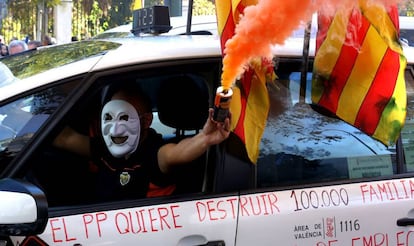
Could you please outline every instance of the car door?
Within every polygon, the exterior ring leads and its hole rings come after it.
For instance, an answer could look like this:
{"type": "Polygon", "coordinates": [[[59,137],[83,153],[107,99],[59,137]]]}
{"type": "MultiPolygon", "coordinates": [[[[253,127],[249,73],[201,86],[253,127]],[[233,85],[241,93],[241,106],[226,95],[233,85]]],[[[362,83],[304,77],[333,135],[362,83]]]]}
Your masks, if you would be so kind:
{"type": "MultiPolygon", "coordinates": [[[[91,80],[82,82],[83,89],[75,89],[86,93],[77,95],[66,101],[64,106],[52,108],[56,111],[52,120],[43,129],[44,138],[32,146],[33,151],[21,165],[26,167],[9,172],[16,178],[22,177],[41,188],[47,199],[49,207],[46,228],[42,234],[29,236],[12,236],[9,241],[14,245],[99,245],[103,244],[118,245],[234,245],[237,219],[238,193],[214,194],[211,189],[201,189],[204,182],[193,177],[205,177],[204,168],[191,168],[182,170],[192,172],[178,175],[181,181],[177,186],[188,186],[170,196],[108,201],[103,202],[94,200],[93,189],[94,175],[88,159],[54,147],[52,143],[54,137],[64,126],[68,125],[83,133],[90,131],[94,122],[99,118],[89,121],[91,117],[95,117],[106,88],[114,81],[129,80],[140,84],[153,99],[154,117],[153,127],[169,141],[173,141],[179,131],[181,139],[197,133],[201,120],[192,121],[197,116],[197,103],[193,101],[190,108],[173,106],[175,101],[169,101],[171,106],[165,110],[175,112],[175,116],[187,117],[186,123],[197,124],[195,128],[188,131],[180,129],[179,117],[162,118],[164,112],[158,111],[159,103],[157,98],[162,82],[177,85],[169,89],[173,98],[191,98],[175,94],[183,92],[188,93],[188,85],[175,78],[185,74],[193,80],[204,84],[207,96],[200,96],[195,89],[191,90],[194,100],[200,98],[205,100],[206,114],[210,104],[211,93],[217,85],[220,71],[220,56],[216,59],[200,60],[174,65],[155,64],[141,71],[139,66],[124,68],[90,76],[91,80]],[[196,174],[194,170],[202,170],[201,174],[196,174]],[[179,112],[184,109],[184,114],[179,112]],[[194,114],[189,114],[193,110],[194,114]]],[[[207,160],[203,159],[205,166],[207,160]]]]}
{"type": "Polygon", "coordinates": [[[265,245],[272,245],[276,242],[281,242],[285,245],[313,245],[317,246],[332,245],[409,245],[413,243],[412,231],[409,226],[412,222],[412,196],[407,191],[414,180],[406,178],[380,181],[376,182],[361,182],[356,184],[328,185],[323,187],[293,188],[281,191],[275,190],[259,193],[242,195],[240,199],[240,211],[237,245],[247,245],[260,240],[265,245]]]}
{"type": "Polygon", "coordinates": [[[109,206],[91,205],[87,208],[80,208],[74,207],[50,213],[48,223],[44,232],[35,239],[33,237],[25,238],[13,238],[15,245],[38,241],[42,241],[44,245],[72,245],[76,244],[89,245],[101,245],[102,243],[112,245],[133,245],[137,244],[148,245],[233,245],[236,225],[236,218],[237,196],[231,196],[220,198],[210,198],[198,196],[192,196],[186,199],[168,198],[162,200],[118,202],[109,206]]]}
{"type": "MultiPolygon", "coordinates": [[[[414,243],[413,230],[413,187],[414,181],[411,164],[412,140],[412,110],[413,84],[412,65],[407,66],[406,75],[408,105],[406,125],[396,146],[386,147],[353,127],[327,114],[310,104],[309,86],[305,97],[300,95],[300,71],[294,71],[301,64],[291,59],[285,60],[280,57],[278,74],[277,89],[270,88],[271,107],[266,128],[262,139],[259,160],[255,167],[257,171],[257,188],[246,190],[240,196],[239,216],[236,245],[306,245],[322,246],[335,245],[410,245],[414,243]]],[[[311,76],[309,72],[307,84],[311,84],[311,76]]]]}

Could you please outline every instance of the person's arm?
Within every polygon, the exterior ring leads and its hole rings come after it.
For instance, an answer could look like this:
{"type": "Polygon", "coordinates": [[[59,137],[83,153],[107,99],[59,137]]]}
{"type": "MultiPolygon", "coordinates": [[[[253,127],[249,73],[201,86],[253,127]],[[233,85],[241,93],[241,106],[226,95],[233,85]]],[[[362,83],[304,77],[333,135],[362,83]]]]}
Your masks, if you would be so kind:
{"type": "Polygon", "coordinates": [[[56,147],[64,149],[72,152],[77,154],[89,157],[90,155],[90,141],[89,137],[81,134],[77,132],[73,129],[69,127],[65,127],[59,135],[54,139],[53,144],[56,147]]]}
{"type": "Polygon", "coordinates": [[[206,152],[208,148],[212,145],[218,144],[228,138],[230,134],[230,117],[226,118],[224,123],[217,122],[212,119],[213,115],[213,109],[210,109],[209,116],[201,132],[194,136],[190,138],[186,138],[182,140],[178,143],[170,143],[165,145],[161,147],[158,153],[158,161],[160,169],[163,173],[167,173],[173,165],[178,165],[187,163],[197,158],[206,152]]]}

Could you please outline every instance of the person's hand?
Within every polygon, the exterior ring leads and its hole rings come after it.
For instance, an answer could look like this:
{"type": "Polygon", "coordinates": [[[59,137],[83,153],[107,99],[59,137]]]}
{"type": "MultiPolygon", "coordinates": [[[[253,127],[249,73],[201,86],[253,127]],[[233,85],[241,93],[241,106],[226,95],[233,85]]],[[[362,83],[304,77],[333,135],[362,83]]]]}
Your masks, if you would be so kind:
{"type": "Polygon", "coordinates": [[[220,143],[229,137],[230,133],[230,127],[231,113],[229,113],[229,115],[225,120],[224,122],[218,122],[213,120],[213,117],[214,109],[209,109],[209,116],[203,128],[202,133],[206,134],[208,145],[212,145],[220,143]]]}
{"type": "Polygon", "coordinates": [[[214,109],[209,109],[209,116],[201,131],[193,137],[185,138],[177,143],[169,143],[162,146],[158,152],[158,164],[162,173],[167,173],[171,170],[171,166],[189,163],[205,153],[210,146],[220,143],[229,137],[230,133],[230,126],[231,114],[226,118],[224,122],[218,122],[213,120],[214,109]]]}

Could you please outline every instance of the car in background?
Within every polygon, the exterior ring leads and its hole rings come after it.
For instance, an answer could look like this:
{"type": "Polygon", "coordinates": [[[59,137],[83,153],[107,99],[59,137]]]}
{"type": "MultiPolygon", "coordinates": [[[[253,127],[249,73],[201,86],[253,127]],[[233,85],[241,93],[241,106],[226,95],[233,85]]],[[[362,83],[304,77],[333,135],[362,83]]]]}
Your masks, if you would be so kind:
{"type": "MultiPolygon", "coordinates": [[[[192,24],[188,31],[187,28],[187,16],[181,16],[171,17],[170,20],[171,30],[168,32],[160,35],[181,35],[185,34],[189,31],[194,35],[200,34],[207,35],[217,35],[217,20],[215,15],[203,15],[199,16],[193,16],[191,19],[192,24]]],[[[94,39],[117,38],[132,37],[135,35],[131,31],[133,28],[133,22],[109,29],[91,38],[94,39]]]]}
{"type": "Polygon", "coordinates": [[[400,32],[400,40],[403,47],[404,53],[406,57],[410,57],[414,56],[414,17],[404,16],[399,16],[400,32]]]}
{"type": "Polygon", "coordinates": [[[159,122],[153,125],[154,129],[161,132],[167,142],[192,136],[202,129],[208,110],[213,104],[222,71],[222,58],[220,42],[216,35],[143,35],[138,37],[94,39],[47,47],[0,59],[0,245],[160,245],[300,245],[304,246],[353,245],[410,245],[413,241],[414,157],[414,57],[407,56],[408,65],[405,71],[408,104],[406,124],[396,145],[388,148],[350,125],[315,108],[309,100],[312,76],[313,52],[305,59],[299,39],[289,39],[285,44],[274,47],[274,70],[278,78],[268,85],[270,110],[260,147],[258,163],[254,164],[247,158],[245,146],[234,133],[222,144],[213,146],[200,158],[184,166],[173,175],[178,189],[174,195],[124,200],[98,201],[93,192],[95,174],[89,159],[54,147],[52,141],[67,124],[86,135],[94,128],[106,91],[120,81],[139,84],[152,100],[153,113],[157,115],[159,122]]]}
{"type": "Polygon", "coordinates": [[[414,17],[404,16],[399,16],[400,32],[400,38],[403,44],[405,44],[409,46],[414,46],[414,17]]]}

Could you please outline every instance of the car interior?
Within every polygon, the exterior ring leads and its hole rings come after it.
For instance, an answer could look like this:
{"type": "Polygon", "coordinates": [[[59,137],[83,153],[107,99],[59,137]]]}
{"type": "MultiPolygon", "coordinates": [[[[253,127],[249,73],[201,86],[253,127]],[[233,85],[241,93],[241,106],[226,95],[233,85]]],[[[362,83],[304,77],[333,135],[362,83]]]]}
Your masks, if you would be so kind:
{"type": "MultiPolygon", "coordinates": [[[[163,135],[167,142],[176,143],[185,138],[193,136],[199,132],[203,127],[208,117],[209,103],[209,91],[206,83],[202,77],[189,74],[176,74],[161,81],[157,99],[157,111],[160,122],[169,127],[173,128],[176,135],[171,137],[163,135]]],[[[173,172],[174,178],[177,182],[177,193],[201,192],[203,187],[204,173],[207,162],[207,155],[205,154],[185,165],[174,168],[173,172]]]]}
{"type": "MultiPolygon", "coordinates": [[[[105,92],[113,81],[127,80],[132,83],[136,83],[152,98],[154,119],[152,126],[157,132],[161,133],[165,141],[175,143],[184,138],[193,136],[199,132],[204,126],[216,87],[219,70],[212,66],[206,66],[200,64],[198,69],[193,65],[192,70],[175,68],[160,74],[156,73],[140,74],[138,77],[136,72],[130,72],[102,77],[98,79],[100,86],[93,89],[88,97],[79,102],[65,118],[66,124],[84,134],[97,134],[100,104],[101,106],[105,92]]],[[[247,160],[247,155],[239,152],[244,150],[244,146],[236,136],[232,135],[228,142],[213,147],[203,155],[190,163],[178,167],[173,171],[172,176],[176,180],[177,188],[175,194],[202,193],[213,193],[229,191],[254,187],[255,167],[247,160]],[[240,157],[240,156],[246,156],[246,160],[240,157]]],[[[45,191],[50,207],[95,203],[92,189],[94,182],[94,167],[87,158],[48,145],[44,151],[34,157],[33,168],[25,177],[37,184],[45,191]]]]}

